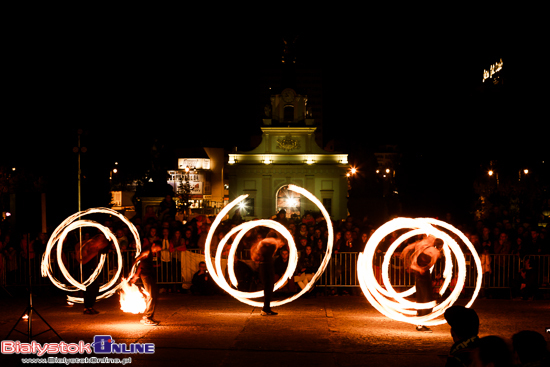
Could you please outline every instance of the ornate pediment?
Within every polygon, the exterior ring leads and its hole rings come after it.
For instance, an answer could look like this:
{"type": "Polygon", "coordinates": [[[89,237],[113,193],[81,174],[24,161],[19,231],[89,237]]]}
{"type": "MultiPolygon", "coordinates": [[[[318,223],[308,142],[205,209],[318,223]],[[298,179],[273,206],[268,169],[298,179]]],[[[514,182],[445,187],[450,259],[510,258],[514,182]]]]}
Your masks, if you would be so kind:
{"type": "Polygon", "coordinates": [[[281,149],[286,151],[290,151],[300,149],[300,140],[293,139],[290,133],[283,138],[277,139],[277,149],[281,149]]]}

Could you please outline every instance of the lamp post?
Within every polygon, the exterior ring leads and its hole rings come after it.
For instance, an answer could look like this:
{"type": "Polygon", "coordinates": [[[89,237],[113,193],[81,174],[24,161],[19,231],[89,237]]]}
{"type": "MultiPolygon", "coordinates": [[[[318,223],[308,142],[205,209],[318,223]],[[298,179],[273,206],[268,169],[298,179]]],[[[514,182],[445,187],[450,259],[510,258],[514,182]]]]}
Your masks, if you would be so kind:
{"type": "Polygon", "coordinates": [[[488,172],[488,174],[490,177],[495,176],[496,180],[496,185],[498,190],[499,184],[499,179],[498,172],[496,172],[491,169],[488,172]]]}
{"type": "Polygon", "coordinates": [[[85,147],[81,147],[81,135],[83,134],[83,130],[78,128],[77,133],[77,147],[74,147],[73,150],[74,153],[77,153],[77,179],[78,191],[77,189],[78,195],[78,212],[82,211],[81,210],[81,178],[82,174],[81,167],[81,153],[85,153],[88,149],[85,147]]]}
{"type": "Polygon", "coordinates": [[[351,178],[357,174],[357,170],[355,167],[351,167],[349,171],[346,174],[348,185],[348,198],[349,196],[349,190],[351,190],[351,178]]]}
{"type": "Polygon", "coordinates": [[[521,168],[518,172],[519,177],[518,180],[519,181],[521,181],[522,174],[522,170],[525,177],[529,172],[529,171],[530,170],[526,169],[521,170],[521,168]]]}
{"type": "Polygon", "coordinates": [[[493,169],[495,168],[493,168],[497,161],[492,160],[491,162],[490,160],[490,167],[487,173],[490,177],[495,176],[497,189],[498,191],[499,183],[499,179],[498,172],[493,169]]]}

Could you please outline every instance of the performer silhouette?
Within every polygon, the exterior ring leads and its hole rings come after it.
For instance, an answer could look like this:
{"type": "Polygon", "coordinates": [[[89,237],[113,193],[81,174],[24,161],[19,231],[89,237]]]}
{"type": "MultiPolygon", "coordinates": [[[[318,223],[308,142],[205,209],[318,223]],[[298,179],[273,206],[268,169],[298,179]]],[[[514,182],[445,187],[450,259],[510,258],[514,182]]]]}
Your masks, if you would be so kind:
{"type": "Polygon", "coordinates": [[[271,316],[279,314],[271,310],[270,304],[271,302],[274,286],[274,270],[273,257],[277,249],[283,246],[284,242],[278,238],[276,231],[270,231],[266,237],[266,238],[260,241],[251,248],[251,256],[252,260],[259,263],[259,268],[260,278],[264,286],[264,304],[261,313],[262,316],[271,316]]]}
{"type": "MultiPolygon", "coordinates": [[[[433,300],[431,275],[430,270],[440,256],[439,250],[434,246],[436,238],[430,234],[425,238],[415,242],[407,246],[402,252],[401,257],[405,263],[405,268],[415,274],[416,298],[416,303],[425,303],[433,300]]],[[[416,316],[424,316],[431,313],[433,309],[419,309],[416,316]]],[[[416,331],[429,332],[433,331],[424,325],[418,325],[416,331]]]]}
{"type": "MultiPolygon", "coordinates": [[[[75,253],[77,258],[77,261],[82,264],[82,273],[83,279],[88,279],[94,272],[98,265],[98,255],[107,254],[111,247],[108,239],[102,234],[98,234],[81,244],[77,244],[75,253]]],[[[93,308],[100,288],[100,280],[98,276],[91,284],[87,286],[83,296],[84,304],[84,309],[83,313],[89,315],[94,315],[100,313],[93,308]]]]}
{"type": "Polygon", "coordinates": [[[156,241],[150,247],[146,246],[137,258],[133,262],[132,267],[139,261],[140,263],[135,275],[130,279],[130,283],[134,284],[138,278],[141,278],[146,295],[146,309],[143,318],[139,321],[142,323],[149,326],[156,326],[161,322],[156,320],[155,321],[154,316],[158,294],[158,289],[156,279],[156,270],[152,259],[161,252],[161,247],[156,241]]]}

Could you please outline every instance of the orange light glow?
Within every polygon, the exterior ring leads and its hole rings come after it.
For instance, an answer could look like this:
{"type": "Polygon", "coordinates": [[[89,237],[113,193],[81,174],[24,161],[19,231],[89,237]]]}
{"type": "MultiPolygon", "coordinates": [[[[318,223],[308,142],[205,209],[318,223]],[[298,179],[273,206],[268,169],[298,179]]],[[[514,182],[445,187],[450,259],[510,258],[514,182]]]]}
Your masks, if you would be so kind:
{"type": "MultiPolygon", "coordinates": [[[[211,256],[204,256],[207,268],[214,281],[223,289],[239,301],[255,307],[262,307],[263,303],[250,299],[264,296],[264,291],[248,292],[242,292],[230,286],[224,276],[225,272],[221,265],[221,255],[227,241],[234,236],[227,262],[227,272],[232,285],[236,287],[237,283],[234,266],[236,250],[240,241],[249,230],[257,226],[264,226],[275,230],[287,240],[289,249],[289,257],[287,270],[274,285],[274,290],[281,288],[294,274],[298,260],[297,248],[292,235],[283,225],[275,221],[262,219],[243,223],[229,231],[219,242],[215,258],[215,264],[213,264],[211,256]]],[[[334,235],[332,226],[328,226],[328,235],[326,252],[318,269],[311,280],[301,291],[286,299],[271,302],[271,307],[276,307],[291,302],[310,290],[327,266],[332,253],[334,235]]],[[[204,253],[210,254],[213,235],[223,218],[228,214],[231,209],[247,198],[248,195],[241,195],[226,206],[217,216],[211,226],[206,239],[204,253]]],[[[320,201],[312,194],[303,188],[293,185],[288,185],[288,190],[296,192],[306,197],[318,207],[328,224],[330,221],[330,216],[320,201]]]]}
{"type": "MultiPolygon", "coordinates": [[[[92,275],[82,283],[75,280],[66,268],[63,261],[62,245],[70,231],[83,227],[94,227],[101,231],[106,238],[113,242],[116,252],[116,259],[119,265],[123,263],[121,251],[117,238],[114,235],[108,228],[92,220],[80,220],[84,215],[100,213],[117,217],[127,225],[136,241],[136,258],[141,251],[141,244],[139,234],[136,228],[125,216],[114,210],[107,208],[92,208],[87,210],[76,213],[66,219],[56,228],[49,240],[41,262],[41,272],[43,277],[48,276],[54,285],[59,288],[70,292],[74,292],[80,290],[85,291],[87,287],[97,278],[103,267],[106,259],[106,254],[101,254],[98,265],[92,275]],[[51,251],[57,243],[57,264],[66,280],[72,285],[70,286],[66,285],[54,277],[52,269],[51,256],[51,251]]],[[[118,265],[116,274],[105,284],[100,287],[99,291],[103,293],[96,298],[98,300],[106,298],[114,294],[120,286],[115,284],[119,278],[123,267],[118,265]]],[[[68,301],[78,303],[84,303],[83,297],[77,297],[67,296],[68,301]]],[[[130,271],[129,277],[134,275],[137,267],[137,263],[130,271]]]]}
{"type": "Polygon", "coordinates": [[[445,323],[445,319],[438,319],[458,298],[465,282],[466,272],[466,265],[464,255],[460,247],[452,237],[435,226],[440,227],[453,233],[468,247],[474,260],[477,271],[476,285],[471,300],[465,307],[470,307],[480,290],[482,277],[481,262],[474,247],[464,234],[449,224],[441,221],[429,218],[397,218],[386,223],[376,230],[366,244],[364,252],[359,255],[357,267],[358,277],[363,292],[369,301],[378,311],[395,320],[410,323],[416,325],[436,325],[445,323]],[[414,286],[403,292],[397,294],[390,282],[388,272],[392,255],[398,246],[411,237],[422,234],[435,236],[443,241],[443,254],[445,259],[451,259],[451,250],[455,256],[458,266],[458,275],[453,275],[452,261],[445,261],[445,266],[442,276],[445,279],[440,291],[440,295],[444,294],[452,279],[456,278],[456,286],[448,297],[438,304],[434,301],[423,303],[417,303],[409,301],[404,298],[411,295],[417,290],[414,286]],[[382,276],[383,286],[379,284],[375,277],[372,263],[376,248],[388,234],[402,229],[411,229],[393,242],[385,254],[382,266],[382,276]],[[418,309],[433,309],[430,314],[423,316],[416,316],[418,309]]]}
{"type": "Polygon", "coordinates": [[[142,287],[141,291],[135,284],[129,284],[127,279],[123,279],[121,283],[120,294],[120,300],[121,310],[125,312],[136,314],[143,313],[146,308],[146,304],[144,294],[149,295],[142,287]]]}

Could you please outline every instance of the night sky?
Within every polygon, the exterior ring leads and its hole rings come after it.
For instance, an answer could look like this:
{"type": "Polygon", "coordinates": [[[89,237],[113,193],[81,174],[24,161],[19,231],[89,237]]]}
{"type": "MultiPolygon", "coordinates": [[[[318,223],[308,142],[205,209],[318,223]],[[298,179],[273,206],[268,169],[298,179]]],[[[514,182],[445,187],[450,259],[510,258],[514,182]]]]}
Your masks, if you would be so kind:
{"type": "Polygon", "coordinates": [[[259,80],[263,69],[278,67],[283,46],[282,37],[296,37],[296,61],[301,66],[322,70],[324,140],[334,139],[350,156],[350,161],[360,167],[381,144],[399,144],[412,190],[422,190],[422,197],[452,197],[460,203],[463,196],[449,193],[464,192],[469,197],[473,179],[494,160],[511,172],[524,166],[539,167],[548,155],[544,131],[544,109],[548,95],[543,75],[536,70],[543,67],[543,34],[527,19],[511,19],[496,13],[485,16],[480,8],[469,18],[444,11],[440,17],[416,16],[404,10],[401,14],[368,12],[351,21],[344,17],[335,22],[315,17],[305,24],[260,22],[255,25],[234,21],[177,24],[126,26],[118,22],[81,24],[79,18],[67,23],[49,23],[43,26],[23,25],[8,36],[7,53],[5,112],[1,130],[0,165],[17,166],[36,171],[58,170],[61,177],[74,177],[76,130],[82,127],[86,132],[81,141],[88,147],[85,164],[106,170],[116,161],[130,163],[145,160],[155,138],[167,147],[195,146],[250,147],[250,136],[260,134],[262,104],[258,106],[259,80]],[[480,93],[482,73],[501,58],[504,63],[505,87],[498,93],[480,93]]]}

